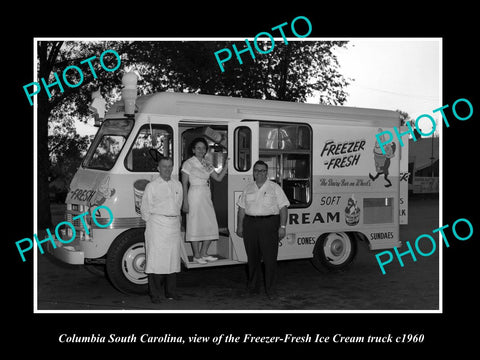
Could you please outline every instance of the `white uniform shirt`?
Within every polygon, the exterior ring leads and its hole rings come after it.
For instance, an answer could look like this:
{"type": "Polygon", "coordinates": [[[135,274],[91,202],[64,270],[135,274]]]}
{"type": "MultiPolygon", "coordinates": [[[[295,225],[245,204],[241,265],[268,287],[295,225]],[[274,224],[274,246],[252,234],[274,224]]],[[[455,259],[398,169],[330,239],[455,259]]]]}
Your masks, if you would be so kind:
{"type": "Polygon", "coordinates": [[[189,175],[189,179],[190,185],[203,185],[207,186],[210,175],[214,170],[214,167],[205,160],[200,161],[197,157],[193,156],[186,160],[183,164],[181,171],[189,175]]]}
{"type": "Polygon", "coordinates": [[[141,212],[143,220],[148,221],[149,215],[179,216],[183,198],[183,189],[181,183],[174,179],[167,181],[163,180],[160,176],[158,178],[147,184],[142,199],[141,212]]]}
{"type": "Polygon", "coordinates": [[[245,209],[245,214],[252,216],[258,216],[277,215],[282,207],[291,205],[289,201],[282,189],[279,185],[272,181],[267,180],[259,189],[255,182],[248,184],[245,188],[237,203],[238,206],[245,209]]]}

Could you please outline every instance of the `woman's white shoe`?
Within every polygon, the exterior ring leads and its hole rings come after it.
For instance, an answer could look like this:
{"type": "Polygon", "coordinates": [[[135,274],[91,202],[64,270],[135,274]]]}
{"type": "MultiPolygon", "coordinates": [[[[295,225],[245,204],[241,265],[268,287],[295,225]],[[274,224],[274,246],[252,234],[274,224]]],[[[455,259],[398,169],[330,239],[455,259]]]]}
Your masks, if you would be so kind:
{"type": "Polygon", "coordinates": [[[209,256],[206,256],[202,257],[203,260],[209,262],[217,261],[218,259],[217,257],[209,256]]]}
{"type": "Polygon", "coordinates": [[[193,261],[199,264],[206,264],[207,262],[207,261],[203,259],[205,258],[195,258],[194,256],[193,261]]]}

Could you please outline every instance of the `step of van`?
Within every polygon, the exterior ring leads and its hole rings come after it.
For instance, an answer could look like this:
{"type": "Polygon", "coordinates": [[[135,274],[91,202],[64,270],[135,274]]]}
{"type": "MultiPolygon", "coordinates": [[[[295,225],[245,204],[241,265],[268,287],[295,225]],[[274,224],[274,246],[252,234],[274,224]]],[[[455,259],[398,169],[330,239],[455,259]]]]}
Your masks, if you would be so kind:
{"type": "Polygon", "coordinates": [[[218,266],[235,265],[242,264],[243,262],[226,258],[223,258],[217,255],[212,255],[210,256],[218,257],[218,260],[212,262],[208,262],[205,264],[200,264],[193,261],[193,256],[188,256],[188,262],[183,264],[188,268],[194,268],[211,267],[218,266]]]}

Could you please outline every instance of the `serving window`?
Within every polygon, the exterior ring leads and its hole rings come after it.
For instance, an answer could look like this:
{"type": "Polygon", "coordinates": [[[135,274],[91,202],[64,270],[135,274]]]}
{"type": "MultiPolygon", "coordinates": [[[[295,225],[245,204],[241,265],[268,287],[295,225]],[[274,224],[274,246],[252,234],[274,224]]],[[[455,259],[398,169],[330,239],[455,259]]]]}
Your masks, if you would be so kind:
{"type": "Polygon", "coordinates": [[[311,203],[312,177],[311,161],[312,157],[311,136],[312,138],[311,129],[308,125],[301,124],[281,123],[260,123],[259,134],[259,146],[260,150],[259,159],[268,164],[268,175],[269,179],[278,183],[283,189],[291,204],[291,207],[306,207],[311,203]]]}

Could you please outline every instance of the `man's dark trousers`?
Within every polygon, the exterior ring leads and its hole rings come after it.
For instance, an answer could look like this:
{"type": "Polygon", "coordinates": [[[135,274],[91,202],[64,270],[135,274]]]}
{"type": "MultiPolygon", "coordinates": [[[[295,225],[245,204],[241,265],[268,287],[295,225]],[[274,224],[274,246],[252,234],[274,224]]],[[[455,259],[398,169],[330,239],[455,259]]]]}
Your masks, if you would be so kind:
{"type": "Polygon", "coordinates": [[[280,220],[279,215],[253,217],[246,214],[243,224],[243,236],[248,262],[248,291],[259,293],[262,277],[261,264],[262,258],[264,263],[265,277],[265,290],[268,295],[274,295],[276,290],[278,243],[279,245],[278,231],[280,220]]]}
{"type": "Polygon", "coordinates": [[[149,291],[151,299],[160,299],[163,295],[163,286],[165,293],[165,297],[172,297],[176,295],[176,273],[166,274],[157,274],[149,273],[148,276],[149,291]]]}

